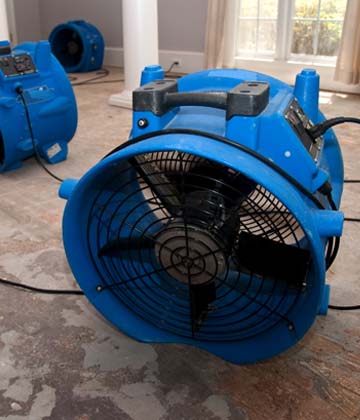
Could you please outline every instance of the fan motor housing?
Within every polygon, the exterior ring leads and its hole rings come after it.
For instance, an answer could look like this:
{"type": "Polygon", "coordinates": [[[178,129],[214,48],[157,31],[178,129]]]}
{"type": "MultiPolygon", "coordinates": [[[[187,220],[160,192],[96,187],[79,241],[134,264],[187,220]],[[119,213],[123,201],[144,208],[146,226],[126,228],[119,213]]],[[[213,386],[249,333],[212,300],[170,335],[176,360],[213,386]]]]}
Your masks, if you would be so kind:
{"type": "Polygon", "coordinates": [[[52,51],[64,68],[66,72],[70,73],[95,71],[102,67],[104,55],[104,40],[102,35],[97,27],[83,20],[73,20],[68,22],[57,25],[51,32],[49,36],[49,41],[51,45],[52,51]]]}
{"type": "Polygon", "coordinates": [[[0,42],[0,172],[18,168],[22,165],[22,161],[35,153],[22,101],[17,91],[20,87],[27,106],[34,135],[35,144],[38,152],[48,163],[57,163],[67,158],[68,143],[74,136],[77,125],[77,106],[72,87],[66,74],[56,58],[51,53],[50,44],[46,41],[35,43],[30,42],[21,44],[11,50],[9,42],[0,42]]]}
{"type": "Polygon", "coordinates": [[[68,200],[64,214],[63,233],[66,254],[76,279],[89,299],[102,314],[128,335],[145,342],[176,342],[194,345],[235,363],[248,363],[273,356],[291,347],[309,330],[317,315],[326,313],[330,289],[325,283],[327,249],[332,239],[342,234],[343,213],[332,209],[321,189],[331,184],[334,203],[339,207],[343,183],[343,164],[339,144],[332,129],[319,139],[309,137],[308,128],[325,118],[318,109],[319,79],[315,71],[307,69],[298,74],[294,88],[267,75],[244,70],[212,70],[191,74],[176,81],[164,79],[160,66],[150,66],[144,69],[141,86],[133,95],[133,127],[129,141],[115,149],[79,180],[65,180],[60,189],[60,196],[68,200]]]}

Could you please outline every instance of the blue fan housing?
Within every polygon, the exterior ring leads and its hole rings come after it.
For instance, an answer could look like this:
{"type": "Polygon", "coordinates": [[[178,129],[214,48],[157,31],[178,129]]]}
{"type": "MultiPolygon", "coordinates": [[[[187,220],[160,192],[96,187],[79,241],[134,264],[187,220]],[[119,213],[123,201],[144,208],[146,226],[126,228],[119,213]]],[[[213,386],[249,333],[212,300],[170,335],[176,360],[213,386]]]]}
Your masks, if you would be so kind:
{"type": "Polygon", "coordinates": [[[325,256],[329,240],[342,234],[343,214],[331,208],[320,187],[331,184],[333,200],[339,207],[343,185],[343,164],[339,144],[332,129],[319,139],[309,139],[307,129],[325,118],[318,108],[319,78],[314,70],[304,70],[297,76],[294,88],[267,75],[245,70],[210,70],[192,74],[175,81],[164,81],[160,66],[149,66],[143,71],[142,86],[134,92],[133,128],[130,139],[98,163],[79,180],[65,180],[60,189],[60,197],[68,199],[63,220],[63,237],[67,257],[75,277],[89,300],[106,318],[131,337],[146,342],[173,342],[194,345],[235,363],[249,363],[273,356],[295,345],[310,328],[318,314],[326,314],[330,288],[325,283],[326,271],[325,256]]]}
{"type": "Polygon", "coordinates": [[[23,160],[33,155],[34,150],[22,102],[16,89],[21,88],[23,92],[23,96],[28,108],[35,140],[36,147],[40,155],[49,163],[56,163],[66,159],[68,150],[68,143],[72,138],[77,128],[77,109],[76,102],[72,87],[65,72],[55,57],[51,53],[50,45],[46,40],[38,43],[24,43],[15,47],[11,52],[9,43],[5,41],[0,43],[0,173],[11,169],[15,169],[21,166],[23,160]]]}
{"type": "Polygon", "coordinates": [[[104,55],[104,41],[101,32],[93,25],[83,20],[75,20],[57,25],[51,32],[49,36],[49,40],[53,53],[64,67],[65,71],[70,73],[95,71],[102,67],[104,55]]]}

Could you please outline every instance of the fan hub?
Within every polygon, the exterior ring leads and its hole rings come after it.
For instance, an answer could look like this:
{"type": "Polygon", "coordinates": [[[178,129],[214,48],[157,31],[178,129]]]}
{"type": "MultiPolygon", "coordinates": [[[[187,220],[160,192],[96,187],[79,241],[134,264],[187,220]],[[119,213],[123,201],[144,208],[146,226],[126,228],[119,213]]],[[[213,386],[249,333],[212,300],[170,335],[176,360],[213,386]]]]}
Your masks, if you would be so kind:
{"type": "Polygon", "coordinates": [[[189,257],[182,257],[181,261],[182,263],[185,267],[190,268],[194,265],[194,259],[189,257]]]}
{"type": "Polygon", "coordinates": [[[74,55],[78,53],[79,51],[79,47],[78,43],[72,40],[67,44],[68,52],[70,55],[74,55]]]}
{"type": "Polygon", "coordinates": [[[157,260],[169,275],[182,283],[189,284],[202,284],[213,281],[217,278],[222,275],[226,268],[226,259],[221,242],[206,230],[197,226],[190,224],[186,226],[180,222],[172,222],[164,230],[157,235],[156,241],[155,252],[157,260]]]}

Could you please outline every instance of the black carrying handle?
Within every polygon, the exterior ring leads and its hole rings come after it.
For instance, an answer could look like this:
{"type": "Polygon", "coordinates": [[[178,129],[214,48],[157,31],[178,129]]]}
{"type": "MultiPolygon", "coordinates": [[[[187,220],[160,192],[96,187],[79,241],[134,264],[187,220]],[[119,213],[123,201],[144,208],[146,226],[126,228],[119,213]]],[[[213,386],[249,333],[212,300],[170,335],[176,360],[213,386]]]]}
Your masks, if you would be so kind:
{"type": "Polygon", "coordinates": [[[225,91],[197,91],[193,92],[181,92],[167,93],[164,98],[164,105],[170,108],[181,106],[200,106],[217,108],[222,109],[227,109],[227,105],[228,93],[225,91]]]}
{"type": "Polygon", "coordinates": [[[133,107],[134,111],[149,111],[158,116],[163,115],[172,109],[181,106],[202,106],[222,109],[226,110],[226,119],[228,120],[235,116],[255,116],[261,113],[265,108],[269,101],[269,84],[265,82],[255,81],[242,82],[228,91],[201,91],[179,92],[177,82],[172,80],[157,80],[142,86],[133,92],[133,107]]]}

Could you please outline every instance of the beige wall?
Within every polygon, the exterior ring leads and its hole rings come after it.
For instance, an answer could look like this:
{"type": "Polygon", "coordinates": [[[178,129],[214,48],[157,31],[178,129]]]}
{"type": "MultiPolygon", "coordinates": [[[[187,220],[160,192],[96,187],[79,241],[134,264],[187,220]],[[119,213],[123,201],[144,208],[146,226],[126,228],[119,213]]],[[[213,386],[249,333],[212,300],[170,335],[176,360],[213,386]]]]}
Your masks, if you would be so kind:
{"type": "MultiPolygon", "coordinates": [[[[122,47],[121,0],[14,0],[18,37],[19,41],[44,39],[48,37],[50,31],[57,24],[68,20],[82,18],[96,25],[104,35],[106,45],[110,47],[122,47]]],[[[159,14],[159,48],[165,50],[192,51],[199,52],[203,51],[204,41],[207,0],[158,0],[159,14]]]]}
{"type": "Polygon", "coordinates": [[[208,0],[158,0],[159,16],[159,48],[166,50],[175,50],[201,52],[204,50],[205,27],[208,0]]]}
{"type": "Polygon", "coordinates": [[[120,0],[39,0],[40,8],[41,33],[42,37],[47,38],[51,30],[56,24],[65,22],[74,19],[83,19],[88,21],[98,27],[104,37],[106,45],[111,46],[122,46],[122,30],[121,21],[122,17],[120,0]]]}
{"type": "Polygon", "coordinates": [[[18,42],[31,41],[35,41],[39,40],[42,36],[41,31],[40,12],[39,5],[39,0],[13,0],[17,36],[18,42]]]}

